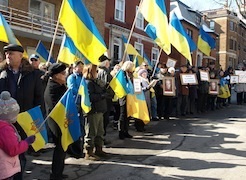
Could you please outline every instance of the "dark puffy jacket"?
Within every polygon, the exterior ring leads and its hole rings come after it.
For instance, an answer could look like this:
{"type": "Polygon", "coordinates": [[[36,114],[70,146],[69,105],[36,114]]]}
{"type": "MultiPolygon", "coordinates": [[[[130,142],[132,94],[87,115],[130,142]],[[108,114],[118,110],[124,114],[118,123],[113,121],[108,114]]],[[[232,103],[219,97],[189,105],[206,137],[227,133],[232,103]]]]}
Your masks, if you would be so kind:
{"type": "Polygon", "coordinates": [[[104,86],[104,83],[101,83],[100,80],[94,80],[96,79],[92,80],[86,80],[86,81],[88,85],[89,98],[90,98],[92,110],[88,113],[90,114],[97,113],[102,112],[100,113],[105,113],[107,110],[107,103],[106,99],[108,95],[104,86]]]}

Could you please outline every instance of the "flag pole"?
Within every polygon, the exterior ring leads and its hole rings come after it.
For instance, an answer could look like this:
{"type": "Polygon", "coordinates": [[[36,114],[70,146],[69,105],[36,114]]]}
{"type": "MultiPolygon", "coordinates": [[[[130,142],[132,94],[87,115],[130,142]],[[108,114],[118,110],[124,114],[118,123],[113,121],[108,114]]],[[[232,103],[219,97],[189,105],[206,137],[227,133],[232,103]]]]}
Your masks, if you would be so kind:
{"type": "Polygon", "coordinates": [[[157,60],[152,74],[151,78],[154,77],[155,72],[160,59],[162,51],[162,49],[160,49],[159,52],[157,60]]]}
{"type": "Polygon", "coordinates": [[[122,59],[122,63],[124,63],[126,57],[126,53],[128,46],[128,45],[130,42],[131,37],[133,33],[134,28],[136,23],[137,17],[139,13],[140,9],[142,5],[143,0],[141,0],[139,4],[139,7],[136,13],[136,15],[133,22],[130,32],[127,42],[124,52],[122,59]]]}
{"type": "MultiPolygon", "coordinates": [[[[48,58],[47,62],[50,62],[51,56],[51,54],[53,50],[55,40],[59,25],[59,20],[58,18],[56,25],[55,31],[53,37],[50,49],[48,58]]],[[[58,63],[58,58],[57,61],[58,63]]]]}

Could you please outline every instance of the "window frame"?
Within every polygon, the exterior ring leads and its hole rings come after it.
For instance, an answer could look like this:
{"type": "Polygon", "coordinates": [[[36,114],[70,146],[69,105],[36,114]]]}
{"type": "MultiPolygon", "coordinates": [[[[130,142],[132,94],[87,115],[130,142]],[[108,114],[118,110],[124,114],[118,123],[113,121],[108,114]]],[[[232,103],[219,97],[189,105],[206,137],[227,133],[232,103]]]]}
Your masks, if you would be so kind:
{"type": "Polygon", "coordinates": [[[115,6],[114,19],[122,22],[125,22],[125,0],[115,0],[115,6]],[[119,1],[122,1],[123,5],[123,9],[118,9],[118,5],[119,7],[118,3],[119,5],[119,1]],[[120,12],[122,12],[122,20],[119,14],[119,17],[117,17],[117,10],[120,12]]]}

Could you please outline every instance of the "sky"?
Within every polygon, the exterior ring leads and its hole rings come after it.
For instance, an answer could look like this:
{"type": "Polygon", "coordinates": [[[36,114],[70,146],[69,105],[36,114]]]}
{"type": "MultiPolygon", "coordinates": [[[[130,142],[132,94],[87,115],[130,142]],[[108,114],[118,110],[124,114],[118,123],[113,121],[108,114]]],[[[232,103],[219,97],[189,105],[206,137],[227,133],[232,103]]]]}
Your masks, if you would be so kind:
{"type": "MultiPolygon", "coordinates": [[[[223,7],[217,3],[213,0],[179,0],[182,2],[187,5],[191,7],[192,9],[201,11],[206,10],[208,10],[215,9],[223,7]]],[[[224,1],[222,0],[221,0],[222,2],[224,1]]]]}

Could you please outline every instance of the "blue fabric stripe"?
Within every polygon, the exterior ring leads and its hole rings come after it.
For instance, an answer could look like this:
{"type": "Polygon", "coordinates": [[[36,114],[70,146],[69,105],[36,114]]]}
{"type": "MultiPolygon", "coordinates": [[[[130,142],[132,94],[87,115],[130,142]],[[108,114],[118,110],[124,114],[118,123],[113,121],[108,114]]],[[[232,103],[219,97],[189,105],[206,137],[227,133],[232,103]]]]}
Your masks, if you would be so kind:
{"type": "Polygon", "coordinates": [[[93,31],[94,36],[106,47],[105,43],[103,39],[98,30],[92,21],[93,21],[87,9],[84,4],[83,4],[81,0],[67,0],[74,12],[81,21],[91,32],[92,33],[93,31]]]}
{"type": "MultiPolygon", "coordinates": [[[[37,128],[41,126],[40,125],[44,122],[44,120],[40,107],[36,107],[32,109],[27,111],[27,112],[31,117],[37,128]]],[[[48,142],[48,140],[46,128],[41,129],[43,128],[41,128],[40,133],[45,141],[46,142],[48,142]]]]}

